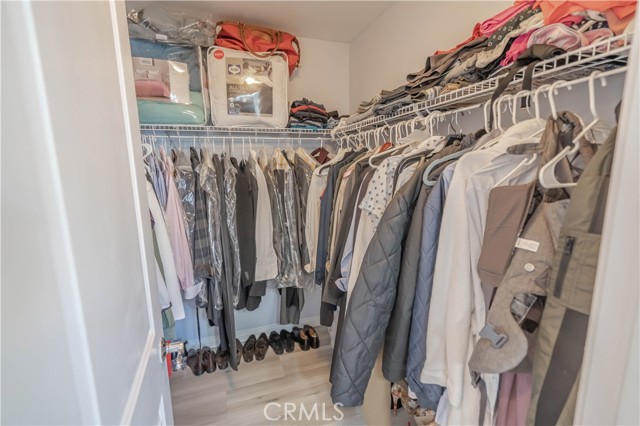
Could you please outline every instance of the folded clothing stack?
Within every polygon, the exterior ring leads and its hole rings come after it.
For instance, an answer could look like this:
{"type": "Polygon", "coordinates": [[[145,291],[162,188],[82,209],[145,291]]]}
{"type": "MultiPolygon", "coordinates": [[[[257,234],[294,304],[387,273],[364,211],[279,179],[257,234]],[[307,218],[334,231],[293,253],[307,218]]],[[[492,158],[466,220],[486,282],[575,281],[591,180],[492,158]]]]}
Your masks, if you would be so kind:
{"type": "Polygon", "coordinates": [[[315,103],[305,98],[301,100],[296,100],[291,104],[289,126],[290,128],[313,129],[321,129],[326,128],[329,117],[324,105],[315,103]]]}

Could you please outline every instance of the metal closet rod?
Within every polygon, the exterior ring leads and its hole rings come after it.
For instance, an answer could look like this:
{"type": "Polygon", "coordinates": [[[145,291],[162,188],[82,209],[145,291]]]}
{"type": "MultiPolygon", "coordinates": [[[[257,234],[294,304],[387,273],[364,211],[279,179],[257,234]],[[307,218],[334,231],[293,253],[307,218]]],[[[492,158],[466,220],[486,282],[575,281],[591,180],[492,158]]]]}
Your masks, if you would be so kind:
{"type": "Polygon", "coordinates": [[[142,124],[139,128],[143,131],[181,132],[209,133],[228,134],[226,135],[239,134],[251,135],[262,134],[283,134],[295,136],[302,135],[310,136],[321,135],[329,135],[330,129],[307,129],[285,128],[271,128],[249,127],[227,127],[205,126],[173,125],[156,125],[142,124]]]}
{"type": "Polygon", "coordinates": [[[299,141],[304,142],[312,142],[320,140],[331,140],[331,136],[299,137],[276,137],[268,136],[270,137],[254,136],[233,136],[211,135],[156,135],[142,134],[143,139],[147,138],[156,139],[163,138],[171,140],[179,139],[178,141],[184,139],[192,142],[198,140],[202,143],[202,139],[209,140],[213,140],[217,139],[226,141],[229,140],[233,143],[242,143],[244,139],[246,141],[252,140],[255,141],[291,141],[295,142],[299,141]]]}

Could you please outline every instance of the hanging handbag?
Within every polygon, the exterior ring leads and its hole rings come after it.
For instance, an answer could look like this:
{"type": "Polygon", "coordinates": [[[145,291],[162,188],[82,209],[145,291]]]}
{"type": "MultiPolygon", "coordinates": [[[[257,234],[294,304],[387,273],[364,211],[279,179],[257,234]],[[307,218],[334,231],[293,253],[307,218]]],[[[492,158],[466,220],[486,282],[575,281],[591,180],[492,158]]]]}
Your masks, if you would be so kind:
{"type": "Polygon", "coordinates": [[[300,59],[300,48],[298,40],[294,35],[281,31],[268,28],[249,25],[241,22],[222,21],[217,23],[217,34],[215,42],[216,46],[224,47],[239,50],[247,51],[259,58],[267,58],[272,56],[278,52],[282,52],[286,54],[288,59],[289,75],[292,74],[295,68],[299,67],[300,59]]]}

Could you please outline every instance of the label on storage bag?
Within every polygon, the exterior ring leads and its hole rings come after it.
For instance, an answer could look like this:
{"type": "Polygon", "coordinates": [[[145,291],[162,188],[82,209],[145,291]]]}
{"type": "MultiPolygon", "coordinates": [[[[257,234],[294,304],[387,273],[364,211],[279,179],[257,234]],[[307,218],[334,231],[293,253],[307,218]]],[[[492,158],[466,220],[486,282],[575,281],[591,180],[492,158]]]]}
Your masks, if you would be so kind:
{"type": "Polygon", "coordinates": [[[272,65],[270,61],[257,59],[237,58],[228,58],[226,64],[227,114],[232,115],[273,116],[273,92],[272,65]]]}
{"type": "Polygon", "coordinates": [[[188,64],[181,62],[141,57],[132,57],[134,72],[136,95],[138,99],[185,104],[190,104],[188,64]]]}

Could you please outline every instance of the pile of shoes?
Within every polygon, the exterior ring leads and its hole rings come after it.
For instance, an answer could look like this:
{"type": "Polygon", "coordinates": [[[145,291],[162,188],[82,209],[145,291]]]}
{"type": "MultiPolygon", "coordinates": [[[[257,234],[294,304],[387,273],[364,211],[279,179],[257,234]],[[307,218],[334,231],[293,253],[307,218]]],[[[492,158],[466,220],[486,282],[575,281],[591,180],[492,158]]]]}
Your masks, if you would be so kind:
{"type": "Polygon", "coordinates": [[[417,400],[410,397],[408,391],[408,384],[403,380],[398,382],[393,383],[391,387],[392,407],[394,415],[397,415],[397,410],[399,405],[404,408],[408,413],[414,417],[415,424],[418,426],[437,426],[435,419],[435,411],[430,409],[420,407],[417,400]]]}
{"type": "MultiPolygon", "coordinates": [[[[268,335],[262,332],[256,340],[255,335],[250,335],[244,345],[236,338],[237,357],[238,361],[242,359],[247,363],[254,360],[263,361],[270,346],[277,355],[294,351],[297,342],[301,350],[317,349],[320,344],[319,337],[315,329],[309,325],[305,325],[301,328],[295,327],[290,331],[283,329],[279,332],[274,330],[268,335]]],[[[199,376],[205,373],[212,373],[217,370],[226,370],[229,365],[229,355],[228,350],[223,350],[220,346],[216,352],[207,346],[197,349],[189,349],[187,356],[187,364],[191,369],[194,375],[199,376]]]]}
{"type": "MultiPolygon", "coordinates": [[[[229,365],[229,351],[220,347],[215,351],[207,346],[205,346],[198,349],[190,349],[187,354],[187,364],[191,369],[194,375],[199,376],[205,372],[212,373],[216,371],[216,369],[223,370],[227,369],[229,365]]],[[[236,338],[237,357],[239,361],[243,356],[243,347],[240,341],[236,338]]]]}

